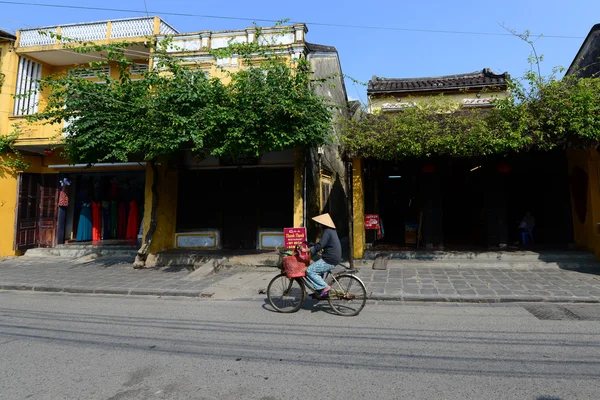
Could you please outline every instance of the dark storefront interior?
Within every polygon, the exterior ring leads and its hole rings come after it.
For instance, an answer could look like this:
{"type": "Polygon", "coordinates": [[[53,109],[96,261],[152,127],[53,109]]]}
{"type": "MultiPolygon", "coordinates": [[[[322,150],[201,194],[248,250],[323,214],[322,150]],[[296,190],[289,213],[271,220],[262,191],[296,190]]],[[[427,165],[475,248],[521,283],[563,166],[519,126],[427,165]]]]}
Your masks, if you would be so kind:
{"type": "Polygon", "coordinates": [[[407,160],[400,162],[367,162],[365,174],[365,214],[379,214],[383,225],[383,232],[367,231],[367,241],[377,247],[402,248],[416,248],[415,235],[421,248],[472,249],[494,248],[501,244],[512,246],[522,246],[520,233],[517,226],[527,211],[536,219],[533,232],[534,246],[546,248],[565,248],[573,242],[571,206],[566,155],[564,151],[524,153],[505,157],[469,158],[440,158],[424,160],[407,160]],[[414,235],[406,234],[412,228],[416,231],[414,235]]]}
{"type": "Polygon", "coordinates": [[[284,230],[283,228],[293,226],[293,168],[227,168],[185,171],[180,175],[178,199],[177,232],[190,232],[202,229],[220,229],[222,245],[224,249],[256,249],[258,229],[284,230]]]}

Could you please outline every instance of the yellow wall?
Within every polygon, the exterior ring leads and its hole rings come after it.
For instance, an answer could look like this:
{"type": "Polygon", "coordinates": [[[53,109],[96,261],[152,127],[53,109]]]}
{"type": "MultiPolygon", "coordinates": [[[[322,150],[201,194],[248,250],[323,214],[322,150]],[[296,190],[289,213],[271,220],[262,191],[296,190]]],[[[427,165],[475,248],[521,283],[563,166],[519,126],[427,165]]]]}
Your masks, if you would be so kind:
{"type": "Polygon", "coordinates": [[[301,151],[296,149],[295,156],[294,179],[294,203],[293,207],[294,213],[293,223],[294,223],[293,227],[304,227],[304,201],[303,197],[304,183],[304,165],[302,159],[301,151]]]}
{"type": "Polygon", "coordinates": [[[8,135],[12,130],[9,123],[9,116],[12,112],[13,104],[13,97],[15,89],[16,72],[18,67],[18,60],[13,50],[11,52],[11,43],[6,41],[4,42],[0,42],[0,48],[1,56],[0,61],[1,71],[5,76],[4,81],[0,90],[0,135],[8,135]]]}
{"type": "MultiPolygon", "coordinates": [[[[44,125],[40,123],[33,123],[26,121],[25,117],[19,116],[12,116],[12,106],[8,120],[11,132],[14,124],[19,125],[20,136],[15,144],[20,147],[23,146],[46,146],[50,147],[61,142],[62,138],[62,124],[44,125]]],[[[46,77],[50,75],[63,72],[78,66],[75,65],[53,67],[47,64],[43,64],[42,77],[46,77]]],[[[111,67],[110,74],[113,79],[119,79],[119,70],[115,62],[108,65],[111,67]]],[[[41,92],[39,106],[42,110],[47,102],[48,90],[41,92]]],[[[13,94],[17,75],[11,76],[13,94]]],[[[97,79],[90,79],[90,81],[97,81],[97,79]]]]}
{"type": "Polygon", "coordinates": [[[362,169],[362,160],[358,158],[352,159],[352,180],[353,188],[352,192],[353,210],[353,254],[355,259],[359,259],[363,257],[366,242],[365,238],[364,219],[364,187],[362,169]]]}
{"type": "Polygon", "coordinates": [[[432,99],[436,99],[450,102],[459,105],[463,99],[476,99],[478,94],[480,94],[481,98],[502,98],[507,96],[507,92],[503,91],[484,91],[478,92],[476,91],[470,92],[462,91],[464,92],[444,93],[442,96],[438,93],[416,94],[411,95],[393,94],[389,94],[373,95],[369,97],[369,104],[370,112],[375,113],[379,113],[383,104],[388,103],[409,103],[413,102],[417,104],[424,102],[432,101],[432,99]]]}
{"type": "Polygon", "coordinates": [[[587,183],[587,210],[585,222],[581,223],[576,210],[575,202],[572,195],[573,224],[575,244],[578,248],[595,252],[596,258],[600,259],[600,232],[598,224],[600,221],[600,177],[598,171],[600,167],[600,153],[594,149],[582,150],[568,149],[568,155],[569,173],[570,175],[575,167],[579,167],[586,172],[588,178],[587,183]]]}
{"type": "Polygon", "coordinates": [[[11,256],[16,254],[13,249],[15,233],[14,229],[16,217],[17,199],[17,176],[15,172],[0,168],[0,257],[11,256]]]}

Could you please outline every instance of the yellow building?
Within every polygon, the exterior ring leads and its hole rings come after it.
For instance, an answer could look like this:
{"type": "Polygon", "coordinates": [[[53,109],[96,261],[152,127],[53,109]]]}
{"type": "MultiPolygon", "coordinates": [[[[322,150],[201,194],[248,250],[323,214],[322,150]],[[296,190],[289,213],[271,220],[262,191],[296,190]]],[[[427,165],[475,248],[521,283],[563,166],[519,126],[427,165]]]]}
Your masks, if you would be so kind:
{"type": "MultiPolygon", "coordinates": [[[[523,246],[523,239],[530,246],[543,246],[547,248],[566,248],[573,243],[572,221],[567,170],[567,158],[565,150],[545,153],[535,152],[496,156],[463,158],[438,156],[397,160],[386,160],[357,158],[353,160],[353,178],[354,224],[353,249],[355,258],[372,257],[382,251],[409,251],[417,249],[462,250],[476,251],[523,246]],[[535,220],[532,236],[520,234],[519,225],[529,211],[535,220]]],[[[507,74],[496,74],[487,69],[471,73],[434,77],[392,79],[373,77],[368,86],[369,112],[377,114],[396,113],[424,102],[446,100],[455,110],[493,107],[493,99],[508,95],[507,74]]]]}
{"type": "MultiPolygon", "coordinates": [[[[575,243],[580,248],[594,252],[597,258],[600,259],[600,186],[597,182],[600,182],[600,154],[596,149],[578,150],[570,149],[568,153],[569,157],[569,173],[573,206],[573,219],[575,243]]],[[[582,44],[566,74],[584,78],[600,78],[600,24],[596,24],[591,29],[588,35],[582,44]]]]}
{"type": "MultiPolygon", "coordinates": [[[[336,198],[333,181],[345,187],[344,167],[334,146],[323,149],[292,149],[276,153],[266,153],[255,159],[239,160],[207,156],[202,160],[195,160],[190,152],[186,152],[182,168],[167,179],[173,187],[161,193],[167,200],[162,199],[159,222],[162,232],[153,240],[152,253],[172,249],[243,249],[272,249],[283,246],[283,229],[287,227],[309,227],[309,236],[314,236],[307,217],[328,209],[330,196],[340,202],[345,202],[345,190],[336,198]],[[327,166],[320,162],[321,158],[328,160],[327,166]],[[325,153],[331,157],[321,157],[325,153]]],[[[343,117],[346,109],[347,98],[336,48],[311,44],[306,41],[307,28],[303,23],[290,26],[262,28],[260,41],[271,46],[271,51],[290,59],[308,58],[316,78],[330,80],[326,90],[319,93],[338,106],[334,118],[343,117]]],[[[209,75],[225,80],[229,76],[224,72],[243,67],[243,61],[235,56],[217,60],[206,50],[226,47],[230,43],[246,43],[258,40],[255,27],[241,30],[225,31],[203,31],[174,35],[172,54],[183,58],[185,63],[204,70],[209,75]]],[[[343,212],[333,217],[341,227],[347,227],[346,207],[341,206],[343,212]]]]}
{"type": "MultiPolygon", "coordinates": [[[[131,185],[129,197],[140,202],[139,206],[143,208],[145,183],[145,169],[137,163],[125,164],[95,165],[91,168],[81,165],[72,165],[58,155],[59,151],[55,148],[62,138],[62,125],[44,125],[28,123],[25,118],[43,108],[47,93],[36,91],[40,78],[101,59],[101,53],[78,53],[70,49],[68,39],[88,41],[103,44],[120,41],[143,42],[148,37],[163,34],[176,34],[176,30],[158,18],[149,18],[137,18],[55,26],[20,30],[9,44],[2,43],[2,68],[5,75],[0,104],[0,134],[5,135],[12,133],[17,128],[19,135],[14,145],[30,165],[26,171],[18,172],[3,166],[0,181],[0,256],[19,254],[31,247],[52,247],[76,237],[78,213],[82,203],[77,200],[77,186],[81,188],[89,184],[92,192],[94,183],[117,177],[131,185]],[[59,196],[64,207],[58,207],[59,196]],[[69,181],[70,185],[65,185],[65,177],[69,181]]],[[[138,69],[148,68],[149,51],[144,45],[136,45],[128,49],[128,56],[133,60],[139,60],[138,69]]],[[[117,78],[118,70],[108,65],[104,71],[117,78]]],[[[90,194],[85,201],[92,201],[90,194]]],[[[11,156],[3,153],[4,158],[11,156]]],[[[89,79],[95,79],[92,73],[89,79]]]]}
{"type": "MultiPolygon", "coordinates": [[[[252,160],[206,158],[200,161],[184,150],[179,165],[162,165],[160,176],[154,177],[151,169],[140,163],[98,164],[88,168],[84,165],[71,165],[69,161],[61,158],[56,147],[60,144],[63,126],[29,124],[24,118],[44,106],[46,93],[38,93],[26,98],[17,96],[30,92],[42,77],[99,59],[103,55],[94,53],[76,53],[49,32],[67,38],[105,44],[124,40],[142,42],[151,36],[159,39],[171,34],[175,47],[186,51],[173,50],[173,54],[206,71],[209,75],[224,78],[222,68],[232,70],[240,67],[240,60],[233,58],[216,60],[207,50],[225,47],[230,41],[243,42],[257,40],[254,28],[232,31],[205,31],[181,34],[158,17],[86,23],[22,30],[0,42],[5,78],[0,105],[0,134],[7,135],[17,126],[20,133],[15,146],[32,166],[21,172],[3,168],[0,183],[0,256],[19,254],[29,248],[63,246],[72,243],[117,244],[134,244],[148,228],[152,203],[151,186],[157,178],[160,200],[157,211],[158,226],[152,241],[151,253],[172,249],[267,249],[282,245],[283,228],[305,226],[308,212],[313,209],[320,211],[325,204],[314,205],[312,199],[327,199],[329,187],[320,185],[322,171],[331,183],[332,178],[343,182],[343,166],[336,153],[331,166],[326,168],[306,161],[310,156],[324,153],[315,149],[291,149],[282,152],[264,154],[252,160]],[[93,227],[81,226],[83,212],[92,217],[93,227]],[[306,191],[311,186],[318,189],[317,197],[306,191]]],[[[323,94],[345,109],[346,97],[337,50],[306,43],[307,26],[299,24],[288,27],[264,28],[263,33],[271,42],[274,50],[290,58],[307,57],[324,78],[332,69],[336,77],[330,78],[337,87],[323,94]]],[[[148,67],[149,50],[143,45],[128,47],[126,53],[140,71],[148,67]]],[[[117,69],[107,65],[104,72],[116,77],[117,69]]]]}

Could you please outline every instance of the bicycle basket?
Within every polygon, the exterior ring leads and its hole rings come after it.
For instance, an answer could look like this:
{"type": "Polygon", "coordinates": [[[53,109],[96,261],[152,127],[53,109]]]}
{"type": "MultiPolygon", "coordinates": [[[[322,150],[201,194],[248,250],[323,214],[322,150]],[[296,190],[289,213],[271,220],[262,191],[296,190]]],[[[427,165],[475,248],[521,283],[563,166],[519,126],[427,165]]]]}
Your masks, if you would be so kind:
{"type": "Polygon", "coordinates": [[[295,256],[287,256],[283,258],[283,263],[285,275],[289,278],[293,278],[302,277],[306,275],[307,265],[301,261],[295,256]]]}

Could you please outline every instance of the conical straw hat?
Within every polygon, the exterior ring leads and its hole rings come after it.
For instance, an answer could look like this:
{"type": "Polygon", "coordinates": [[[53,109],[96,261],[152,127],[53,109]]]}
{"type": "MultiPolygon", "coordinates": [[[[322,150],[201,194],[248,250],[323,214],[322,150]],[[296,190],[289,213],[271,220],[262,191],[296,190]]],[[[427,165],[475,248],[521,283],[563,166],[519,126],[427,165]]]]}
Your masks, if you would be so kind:
{"type": "Polygon", "coordinates": [[[336,228],[334,223],[332,219],[328,213],[327,213],[311,218],[315,221],[323,225],[334,229],[336,228]]]}

